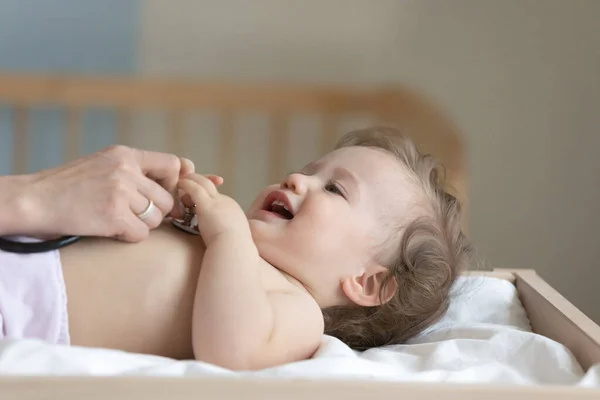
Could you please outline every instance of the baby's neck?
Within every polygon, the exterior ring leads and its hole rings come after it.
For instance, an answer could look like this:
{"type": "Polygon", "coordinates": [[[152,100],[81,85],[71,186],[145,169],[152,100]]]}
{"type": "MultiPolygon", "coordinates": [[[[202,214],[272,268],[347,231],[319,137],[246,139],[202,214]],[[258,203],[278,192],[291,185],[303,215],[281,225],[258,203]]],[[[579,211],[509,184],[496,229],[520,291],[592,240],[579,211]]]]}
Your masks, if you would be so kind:
{"type": "Polygon", "coordinates": [[[262,260],[267,264],[290,284],[297,289],[309,295],[314,298],[313,294],[309,288],[298,279],[274,265],[270,263],[261,257],[262,260]]]}

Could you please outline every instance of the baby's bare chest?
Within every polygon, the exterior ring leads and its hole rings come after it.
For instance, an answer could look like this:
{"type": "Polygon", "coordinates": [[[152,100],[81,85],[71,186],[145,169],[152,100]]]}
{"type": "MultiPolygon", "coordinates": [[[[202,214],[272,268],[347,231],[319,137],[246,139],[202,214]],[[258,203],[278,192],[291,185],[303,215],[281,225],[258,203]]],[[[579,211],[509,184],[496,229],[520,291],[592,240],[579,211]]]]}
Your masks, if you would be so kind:
{"type": "Polygon", "coordinates": [[[182,357],[190,352],[191,320],[194,294],[204,248],[200,239],[176,232],[165,226],[152,233],[147,240],[134,244],[126,244],[104,239],[89,239],[66,248],[60,253],[67,292],[70,332],[73,344],[114,348],[137,352],[182,357]]]}
{"type": "MultiPolygon", "coordinates": [[[[180,233],[167,226],[154,231],[148,239],[137,244],[123,244],[111,240],[95,239],[84,241],[65,249],[61,254],[68,299],[69,322],[71,338],[74,345],[114,348],[136,352],[154,354],[177,358],[193,358],[191,343],[191,327],[196,289],[205,249],[199,237],[180,233]]],[[[258,272],[266,290],[288,290],[291,285],[278,270],[266,263],[261,263],[258,272]]]]}

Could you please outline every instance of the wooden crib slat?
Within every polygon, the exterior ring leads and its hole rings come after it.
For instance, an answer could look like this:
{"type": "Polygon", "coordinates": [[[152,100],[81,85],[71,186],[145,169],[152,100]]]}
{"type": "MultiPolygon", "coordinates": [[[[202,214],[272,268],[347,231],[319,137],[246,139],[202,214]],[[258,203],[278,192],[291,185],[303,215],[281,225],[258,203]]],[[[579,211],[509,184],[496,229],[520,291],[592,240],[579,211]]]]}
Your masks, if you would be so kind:
{"type": "Polygon", "coordinates": [[[175,109],[168,112],[166,138],[168,151],[179,156],[184,156],[186,135],[185,128],[185,113],[180,109],[175,109]]]}
{"type": "Polygon", "coordinates": [[[81,110],[77,108],[68,108],[66,114],[66,129],[64,135],[64,161],[70,161],[75,159],[80,155],[81,145],[81,137],[82,133],[81,124],[81,110]]]}
{"type": "Polygon", "coordinates": [[[286,172],[288,144],[289,139],[288,124],[289,119],[286,114],[279,113],[275,113],[272,117],[269,140],[269,184],[275,183],[281,180],[286,172]]]}
{"type": "Polygon", "coordinates": [[[28,123],[29,111],[27,107],[18,105],[13,107],[12,117],[13,121],[13,174],[24,174],[29,172],[29,151],[28,128],[28,123]]]}
{"type": "Polygon", "coordinates": [[[117,143],[128,146],[133,146],[132,114],[131,110],[123,108],[117,111],[117,143]]]}
{"type": "Polygon", "coordinates": [[[235,150],[235,116],[232,110],[226,110],[221,113],[219,157],[218,162],[218,168],[220,176],[224,179],[224,183],[219,189],[220,192],[225,193],[229,195],[233,195],[236,163],[235,150]]]}
{"type": "Polygon", "coordinates": [[[325,115],[322,119],[322,128],[321,135],[320,150],[321,154],[325,154],[332,151],[337,141],[337,133],[338,125],[339,121],[337,117],[333,115],[325,115]]]}

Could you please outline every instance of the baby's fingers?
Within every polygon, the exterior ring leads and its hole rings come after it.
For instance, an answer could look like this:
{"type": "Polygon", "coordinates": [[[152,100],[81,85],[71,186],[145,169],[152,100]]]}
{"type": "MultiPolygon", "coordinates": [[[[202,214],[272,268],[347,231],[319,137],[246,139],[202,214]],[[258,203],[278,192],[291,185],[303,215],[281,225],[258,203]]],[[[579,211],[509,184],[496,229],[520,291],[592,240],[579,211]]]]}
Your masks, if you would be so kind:
{"type": "MultiPolygon", "coordinates": [[[[184,207],[191,208],[195,205],[193,201],[189,195],[185,193],[180,193],[180,202],[182,203],[184,207]]],[[[217,186],[220,186],[223,182],[223,178],[219,176],[215,175],[203,175],[206,177],[217,186]]]]}
{"type": "Polygon", "coordinates": [[[217,175],[203,175],[207,178],[217,186],[219,186],[223,184],[224,179],[221,177],[217,175]]]}
{"type": "Polygon", "coordinates": [[[214,184],[213,179],[216,180],[215,178],[211,179],[205,175],[195,174],[189,174],[183,178],[183,180],[187,179],[192,181],[202,186],[207,191],[210,196],[216,196],[218,193],[215,183],[214,184]]]}
{"type": "Polygon", "coordinates": [[[185,197],[188,204],[190,203],[192,204],[187,207],[191,207],[195,205],[202,204],[206,200],[211,197],[209,192],[206,187],[192,179],[184,178],[179,181],[177,185],[178,189],[182,190],[186,194],[182,197],[185,197]]]}
{"type": "MultiPolygon", "coordinates": [[[[183,218],[184,208],[190,209],[194,208],[196,203],[190,194],[183,190],[179,184],[178,187],[178,195],[176,201],[176,206],[172,212],[170,216],[177,218],[183,218]]],[[[223,183],[223,178],[219,176],[215,175],[204,175],[207,179],[215,185],[218,186],[223,183]]],[[[187,174],[190,175],[183,178],[188,178],[195,181],[192,177],[193,174],[187,174]]],[[[211,185],[207,181],[201,181],[209,185],[211,185]]],[[[216,188],[215,191],[216,194],[216,188]]]]}

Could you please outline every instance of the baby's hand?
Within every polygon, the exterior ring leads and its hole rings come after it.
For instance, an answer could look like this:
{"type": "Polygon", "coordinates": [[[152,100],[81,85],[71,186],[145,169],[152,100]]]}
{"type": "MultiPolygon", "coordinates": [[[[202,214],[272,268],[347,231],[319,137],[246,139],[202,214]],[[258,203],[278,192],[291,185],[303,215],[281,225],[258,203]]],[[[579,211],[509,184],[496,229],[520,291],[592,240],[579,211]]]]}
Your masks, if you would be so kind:
{"type": "Polygon", "coordinates": [[[181,179],[178,184],[179,189],[184,191],[195,205],[195,211],[198,221],[198,227],[206,245],[210,245],[215,239],[226,234],[237,233],[241,232],[250,234],[248,222],[245,213],[237,202],[228,196],[219,193],[215,185],[212,180],[204,176],[196,174],[190,174],[181,179]]]}

